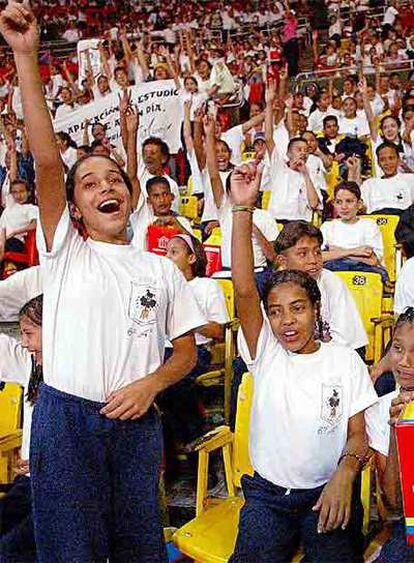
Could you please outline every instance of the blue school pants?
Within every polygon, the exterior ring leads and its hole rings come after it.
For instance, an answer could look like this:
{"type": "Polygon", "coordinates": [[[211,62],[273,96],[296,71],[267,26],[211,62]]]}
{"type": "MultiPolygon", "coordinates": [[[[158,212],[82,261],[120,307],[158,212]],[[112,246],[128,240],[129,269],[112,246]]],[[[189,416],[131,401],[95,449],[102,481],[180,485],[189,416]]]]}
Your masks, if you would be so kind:
{"type": "Polygon", "coordinates": [[[240,514],[239,529],[235,550],[230,560],[231,563],[290,563],[295,552],[302,542],[305,552],[305,562],[310,563],[356,563],[363,560],[358,554],[353,531],[353,526],[349,525],[346,530],[339,529],[321,534],[317,533],[318,512],[311,511],[322,491],[324,486],[313,489],[287,489],[277,486],[255,473],[253,477],[245,475],[241,478],[245,502],[240,514]]]}
{"type": "Polygon", "coordinates": [[[161,425],[157,411],[153,406],[144,416],[134,421],[111,420],[98,413],[104,404],[69,395],[42,383],[33,414],[30,459],[35,537],[39,563],[99,563],[104,562],[155,563],[167,561],[158,505],[158,486],[162,447],[161,425]]]}

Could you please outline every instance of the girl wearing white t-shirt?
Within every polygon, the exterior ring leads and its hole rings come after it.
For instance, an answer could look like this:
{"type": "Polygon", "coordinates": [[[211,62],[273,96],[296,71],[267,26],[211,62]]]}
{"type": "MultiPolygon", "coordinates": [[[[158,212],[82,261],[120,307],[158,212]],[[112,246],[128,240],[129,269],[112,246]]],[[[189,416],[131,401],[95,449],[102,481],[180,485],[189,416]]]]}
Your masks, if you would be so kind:
{"type": "Polygon", "coordinates": [[[31,487],[29,471],[29,455],[31,424],[33,406],[37,397],[39,385],[42,380],[42,298],[40,294],[25,304],[20,311],[19,319],[22,338],[21,342],[5,334],[0,334],[0,381],[7,383],[11,382],[20,384],[24,388],[22,446],[19,459],[14,470],[17,475],[10,490],[0,502],[0,510],[3,517],[0,521],[0,545],[2,557],[6,561],[34,561],[36,557],[36,549],[33,531],[33,523],[31,505],[31,487]]]}
{"type": "Polygon", "coordinates": [[[306,560],[322,562],[352,562],[360,559],[354,549],[350,520],[352,509],[352,491],[354,482],[366,459],[368,450],[363,411],[378,400],[366,367],[354,350],[332,343],[321,343],[315,335],[315,327],[319,326],[321,297],[316,281],[302,271],[277,271],[268,282],[262,308],[254,280],[251,244],[252,210],[258,189],[259,180],[254,167],[244,166],[234,171],[231,180],[231,193],[235,204],[233,208],[232,269],[237,308],[241,324],[239,338],[240,352],[254,378],[254,390],[249,441],[250,457],[255,473],[242,479],[245,502],[240,514],[239,533],[231,561],[239,563],[281,561],[289,560],[300,542],[304,545],[306,560]]]}
{"type": "MultiPolygon", "coordinates": [[[[158,403],[164,414],[164,433],[166,434],[167,450],[172,437],[177,447],[177,442],[185,445],[201,435],[203,430],[203,419],[200,413],[197,389],[194,384],[195,378],[208,371],[210,367],[211,357],[211,344],[215,341],[222,341],[224,337],[224,324],[229,321],[224,296],[219,284],[216,280],[205,277],[207,262],[207,258],[202,245],[196,238],[186,234],[179,234],[169,240],[166,257],[170,259],[181,271],[191,287],[197,302],[208,323],[199,328],[195,334],[197,349],[197,364],[189,374],[182,380],[168,389],[159,396],[158,403]]],[[[166,360],[171,354],[171,348],[167,346],[166,351],[166,360]]]]}
{"type": "Polygon", "coordinates": [[[391,347],[387,355],[389,368],[393,373],[396,385],[395,390],[383,395],[377,403],[368,409],[365,414],[369,444],[376,453],[376,469],[383,495],[383,499],[393,521],[391,538],[382,547],[380,555],[376,562],[381,563],[406,562],[414,560],[414,549],[407,545],[400,488],[399,463],[397,454],[394,421],[390,421],[390,408],[398,410],[399,416],[408,402],[414,400],[414,307],[408,307],[397,319],[391,347]]]}
{"type": "Polygon", "coordinates": [[[44,289],[43,327],[43,368],[44,378],[33,414],[30,459],[37,557],[44,562],[75,560],[84,561],[115,559],[126,561],[144,560],[159,562],[167,560],[157,501],[158,479],[162,452],[160,420],[153,403],[157,394],[183,377],[195,364],[195,348],[192,330],[204,324],[204,320],[182,275],[170,261],[136,249],[128,243],[127,232],[133,184],[116,162],[105,156],[89,155],[78,161],[69,173],[65,190],[63,168],[40,80],[38,64],[38,29],[36,20],[28,4],[10,2],[0,16],[0,30],[13,51],[22,93],[25,122],[36,168],[41,227],[38,231],[38,245],[44,289]],[[167,336],[173,343],[173,353],[170,361],[163,365],[164,342],[167,336]],[[71,214],[83,224],[84,239],[72,225],[71,214]]]}
{"type": "Polygon", "coordinates": [[[386,269],[380,264],[383,257],[383,241],[381,232],[375,221],[358,217],[357,214],[362,203],[360,190],[356,182],[343,182],[334,189],[334,207],[338,218],[322,224],[321,229],[324,238],[322,255],[325,268],[332,271],[363,271],[380,273],[384,281],[388,280],[386,269]]]}

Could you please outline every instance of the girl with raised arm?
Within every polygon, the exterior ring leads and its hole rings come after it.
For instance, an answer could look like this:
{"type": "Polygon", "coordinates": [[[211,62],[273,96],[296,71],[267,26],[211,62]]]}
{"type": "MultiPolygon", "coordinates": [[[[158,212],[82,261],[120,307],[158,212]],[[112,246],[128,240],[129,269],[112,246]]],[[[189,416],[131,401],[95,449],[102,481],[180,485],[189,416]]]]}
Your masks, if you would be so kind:
{"type": "Polygon", "coordinates": [[[161,432],[159,418],[153,403],[157,394],[191,370],[195,362],[193,329],[204,324],[204,320],[182,275],[170,261],[138,250],[128,244],[127,225],[131,209],[131,181],[116,162],[103,155],[89,155],[80,159],[68,174],[65,191],[63,168],[43,93],[38,64],[38,26],[29,4],[11,1],[0,14],[0,30],[13,51],[22,94],[25,121],[36,166],[40,221],[38,244],[44,287],[43,333],[43,366],[44,378],[34,412],[30,459],[36,544],[41,562],[72,561],[167,561],[157,503],[158,476],[161,458],[161,432]],[[169,361],[162,366],[165,337],[172,341],[173,353],[169,361]],[[71,214],[84,225],[85,240],[72,225],[71,214]]]}
{"type": "Polygon", "coordinates": [[[377,399],[365,365],[355,352],[332,342],[321,344],[317,335],[320,328],[320,293],[315,281],[303,272],[288,270],[275,273],[269,280],[264,293],[262,309],[254,279],[252,245],[252,217],[259,181],[254,167],[245,165],[235,170],[231,178],[231,193],[233,204],[232,271],[237,308],[241,324],[239,339],[240,352],[254,378],[254,391],[249,442],[251,461],[255,472],[253,476],[244,476],[242,480],[245,504],[241,511],[238,537],[231,561],[247,563],[289,561],[300,542],[304,545],[306,559],[313,562],[353,562],[361,560],[350,521],[358,510],[357,497],[352,498],[353,484],[367,456],[368,449],[364,423],[364,410],[377,399]]]}

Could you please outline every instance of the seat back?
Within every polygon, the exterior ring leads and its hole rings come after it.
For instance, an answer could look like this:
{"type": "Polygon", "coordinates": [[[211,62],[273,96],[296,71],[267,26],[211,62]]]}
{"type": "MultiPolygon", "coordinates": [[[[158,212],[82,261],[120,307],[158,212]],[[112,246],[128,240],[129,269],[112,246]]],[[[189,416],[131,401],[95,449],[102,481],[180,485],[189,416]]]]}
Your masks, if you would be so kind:
{"type": "Polygon", "coordinates": [[[382,311],[382,306],[383,286],[380,274],[368,272],[360,272],[338,271],[336,274],[345,282],[355,301],[367,334],[369,341],[366,352],[366,361],[374,360],[374,336],[375,328],[372,319],[381,317],[382,311]]]}
{"type": "Polygon", "coordinates": [[[20,385],[13,383],[6,383],[4,387],[0,392],[0,437],[5,436],[20,428],[21,426],[22,393],[22,388],[20,385]]]}
{"type": "Polygon", "coordinates": [[[262,209],[267,210],[268,210],[270,201],[271,193],[272,193],[271,190],[264,190],[262,194],[262,209]]]}
{"type": "Polygon", "coordinates": [[[189,219],[196,220],[198,219],[198,201],[197,197],[190,195],[186,196],[181,196],[179,206],[179,214],[189,219]]]}
{"type": "Polygon", "coordinates": [[[226,304],[228,315],[231,320],[235,317],[235,305],[234,292],[234,288],[232,280],[226,279],[217,279],[218,282],[223,292],[226,304]]]}
{"type": "Polygon", "coordinates": [[[240,387],[239,385],[237,404],[237,409],[234,434],[233,451],[233,478],[235,486],[241,488],[241,477],[245,474],[253,475],[253,469],[250,462],[249,449],[249,428],[254,386],[253,378],[250,373],[244,373],[240,387]]]}
{"type": "Polygon", "coordinates": [[[395,231],[399,221],[399,215],[374,214],[372,215],[365,215],[362,217],[375,221],[380,229],[382,234],[384,250],[384,262],[390,281],[395,283],[396,277],[396,248],[395,231]]]}

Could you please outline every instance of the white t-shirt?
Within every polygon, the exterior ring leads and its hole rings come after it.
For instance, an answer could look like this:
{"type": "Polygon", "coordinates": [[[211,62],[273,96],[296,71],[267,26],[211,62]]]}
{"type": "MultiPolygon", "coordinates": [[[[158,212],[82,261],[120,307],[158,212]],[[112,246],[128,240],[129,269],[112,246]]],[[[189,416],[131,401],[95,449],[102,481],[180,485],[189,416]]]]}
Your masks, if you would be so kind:
{"type": "Polygon", "coordinates": [[[391,6],[389,6],[386,10],[383,18],[382,25],[393,25],[397,16],[399,12],[398,11],[395,7],[391,6]]]}
{"type": "Polygon", "coordinates": [[[323,112],[318,108],[310,114],[308,121],[308,128],[315,133],[321,132],[323,129],[323,121],[325,117],[330,116],[336,116],[339,121],[340,112],[330,107],[327,111],[323,112]]]}
{"type": "MultiPolygon", "coordinates": [[[[130,219],[131,226],[134,234],[133,238],[131,242],[135,247],[141,250],[147,250],[147,239],[146,241],[148,227],[155,222],[157,218],[154,214],[152,206],[147,203],[145,196],[141,192],[136,211],[131,214],[130,219]]],[[[194,234],[189,220],[185,217],[177,216],[176,219],[183,227],[187,231],[191,234],[194,234]]]]}
{"type": "MultiPolygon", "coordinates": [[[[285,220],[300,220],[311,221],[313,212],[308,201],[306,186],[304,175],[297,171],[291,169],[284,160],[280,157],[277,149],[275,148],[271,156],[270,163],[270,187],[271,193],[268,210],[274,218],[285,220]]],[[[318,185],[314,185],[320,203],[322,203],[322,197],[318,185]]]]}
{"type": "Polygon", "coordinates": [[[63,103],[57,107],[55,115],[55,120],[61,119],[70,115],[78,109],[78,104],[73,104],[73,106],[65,103],[63,103]]]}
{"type": "Polygon", "coordinates": [[[17,272],[4,280],[0,280],[0,321],[5,322],[9,322],[18,321],[20,309],[31,299],[43,293],[42,279],[40,266],[35,266],[17,272]]]}
{"type": "Polygon", "coordinates": [[[276,485],[287,488],[315,488],[323,485],[331,479],[347,441],[347,427],[350,418],[375,403],[377,397],[365,365],[354,351],[334,343],[322,343],[320,349],[312,354],[297,354],[286,351],[273,334],[269,322],[265,317],[258,341],[256,357],[252,362],[242,331],[239,331],[239,350],[254,378],[254,393],[250,425],[249,446],[252,465],[260,475],[276,485]]]}
{"type": "MultiPolygon", "coordinates": [[[[155,175],[149,173],[149,172],[142,162],[142,159],[139,159],[138,173],[138,177],[140,184],[142,193],[147,196],[146,184],[148,180],[155,177],[155,175]]],[[[172,177],[167,174],[163,174],[162,177],[166,179],[169,183],[171,191],[174,195],[174,198],[172,206],[173,211],[177,212],[178,210],[180,198],[180,193],[178,185],[172,177]]]]}
{"type": "MultiPolygon", "coordinates": [[[[207,168],[204,168],[201,174],[202,181],[204,194],[204,206],[202,215],[201,220],[202,222],[211,221],[217,221],[219,220],[216,206],[213,194],[210,177],[207,168]]],[[[224,191],[226,188],[226,182],[228,177],[231,173],[232,169],[224,171],[219,171],[219,173],[224,191]]]]}
{"type": "Polygon", "coordinates": [[[289,133],[287,129],[283,120],[274,128],[273,136],[273,140],[277,151],[281,158],[284,159],[287,157],[287,152],[290,139],[289,133]]]}
{"type": "MultiPolygon", "coordinates": [[[[202,277],[197,277],[188,282],[192,289],[197,303],[207,322],[216,322],[220,324],[224,324],[229,320],[224,296],[223,292],[218,282],[212,278],[202,277]]],[[[196,331],[195,335],[196,345],[200,345],[210,343],[211,339],[204,336],[196,331]]]]}
{"type": "MultiPolygon", "coordinates": [[[[27,227],[32,220],[38,220],[38,207],[34,205],[26,203],[27,204],[20,204],[15,202],[6,207],[0,217],[0,228],[4,228],[6,231],[6,236],[16,230],[27,227]]],[[[14,236],[20,240],[24,242],[24,234],[14,236]]]]}
{"type": "Polygon", "coordinates": [[[414,256],[405,262],[396,281],[396,284],[394,300],[394,312],[398,314],[402,313],[407,307],[412,306],[414,307],[414,256]]]}
{"type": "MultiPolygon", "coordinates": [[[[221,207],[217,209],[218,216],[221,230],[222,238],[221,255],[223,268],[231,268],[231,248],[232,226],[233,217],[232,210],[232,205],[228,197],[224,196],[221,207]]],[[[266,239],[271,242],[276,240],[278,233],[278,229],[276,223],[268,211],[261,209],[255,208],[253,215],[253,223],[261,232],[266,239]]],[[[256,236],[253,234],[252,239],[254,262],[254,268],[266,267],[266,258],[260,246],[256,236]]]]}
{"type": "Polygon", "coordinates": [[[367,213],[371,213],[385,208],[406,209],[414,202],[414,174],[408,173],[398,173],[390,178],[370,178],[364,181],[361,186],[361,196],[367,208],[367,213]]]}
{"type": "Polygon", "coordinates": [[[61,157],[64,163],[67,166],[68,172],[77,161],[78,160],[77,151],[74,147],[68,147],[65,152],[61,153],[61,157]]]}
{"type": "Polygon", "coordinates": [[[51,251],[47,252],[42,231],[38,227],[37,238],[44,289],[43,324],[43,366],[45,383],[59,390],[88,399],[102,402],[112,392],[155,371],[163,362],[165,338],[172,340],[206,323],[196,303],[191,290],[182,275],[170,260],[137,249],[131,245],[116,245],[82,238],[72,224],[67,206],[57,227],[51,251]]]}
{"type": "Polygon", "coordinates": [[[242,163],[242,157],[241,148],[244,141],[243,130],[243,125],[238,125],[226,131],[221,134],[220,139],[226,142],[231,150],[231,163],[237,166],[242,163]]]}
{"type": "Polygon", "coordinates": [[[352,295],[341,278],[333,272],[323,269],[317,281],[321,294],[321,315],[325,331],[329,333],[333,341],[339,344],[347,346],[353,349],[357,349],[368,345],[368,340],[364,326],[352,295]]]}
{"type": "Polygon", "coordinates": [[[390,437],[390,427],[388,423],[390,417],[389,412],[392,400],[398,396],[400,390],[396,389],[396,390],[379,398],[377,403],[368,408],[365,413],[366,430],[370,447],[374,450],[385,456],[388,456],[390,437]]]}
{"type": "Polygon", "coordinates": [[[313,184],[319,188],[319,191],[327,191],[327,185],[325,177],[326,171],[324,164],[322,160],[319,156],[312,154],[308,154],[307,164],[306,162],[313,184]]]}
{"type": "Polygon", "coordinates": [[[339,118],[339,134],[359,137],[364,136],[368,136],[370,133],[369,125],[367,120],[365,116],[357,116],[351,119],[344,117],[339,118]]]}
{"type": "Polygon", "coordinates": [[[378,259],[381,261],[383,254],[383,240],[381,232],[375,221],[367,218],[359,218],[356,223],[346,223],[339,219],[335,219],[331,221],[324,222],[321,226],[324,242],[323,249],[325,250],[333,246],[346,249],[353,249],[362,246],[368,246],[372,247],[378,259]]]}
{"type": "MultiPolygon", "coordinates": [[[[28,383],[30,378],[31,370],[32,366],[30,353],[15,339],[4,334],[0,334],[0,381],[7,383],[17,383],[23,387],[24,398],[26,395],[28,383]]],[[[23,404],[23,429],[21,453],[22,459],[29,460],[31,420],[33,407],[25,398],[23,404]]]]}

